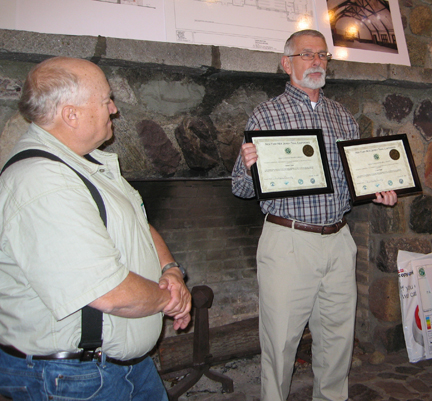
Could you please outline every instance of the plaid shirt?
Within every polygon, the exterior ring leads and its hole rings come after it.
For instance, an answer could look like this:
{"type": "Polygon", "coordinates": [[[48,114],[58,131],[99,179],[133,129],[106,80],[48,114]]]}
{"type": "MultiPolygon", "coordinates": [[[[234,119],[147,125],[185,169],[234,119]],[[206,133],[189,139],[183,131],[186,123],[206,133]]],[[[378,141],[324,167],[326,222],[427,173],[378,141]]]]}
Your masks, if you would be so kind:
{"type": "MultiPolygon", "coordinates": [[[[247,124],[246,130],[318,129],[322,129],[334,190],[332,194],[311,195],[261,201],[260,205],[263,213],[301,221],[312,224],[326,225],[340,221],[345,213],[350,210],[349,193],[343,168],[336,143],[337,140],[357,139],[359,136],[358,125],[351,114],[340,104],[325,97],[321,89],[316,108],[312,108],[310,99],[306,93],[288,83],[284,93],[257,106],[247,124]]],[[[232,175],[232,190],[234,195],[244,198],[251,198],[255,196],[252,178],[246,172],[246,168],[239,156],[234,167],[232,175]]]]}

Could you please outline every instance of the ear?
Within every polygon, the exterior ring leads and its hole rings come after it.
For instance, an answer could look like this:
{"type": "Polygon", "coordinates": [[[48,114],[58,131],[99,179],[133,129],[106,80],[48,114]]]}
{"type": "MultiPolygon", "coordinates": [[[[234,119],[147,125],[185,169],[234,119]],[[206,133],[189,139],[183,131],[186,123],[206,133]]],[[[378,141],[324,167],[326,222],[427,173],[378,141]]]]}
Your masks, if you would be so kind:
{"type": "Polygon", "coordinates": [[[287,56],[283,56],[281,60],[281,64],[285,72],[289,75],[291,75],[292,71],[291,65],[291,61],[289,57],[287,56]]]}
{"type": "Polygon", "coordinates": [[[78,117],[79,113],[76,107],[76,106],[71,105],[67,105],[63,107],[61,115],[62,119],[66,125],[67,125],[72,128],[77,128],[78,126],[78,117]]]}

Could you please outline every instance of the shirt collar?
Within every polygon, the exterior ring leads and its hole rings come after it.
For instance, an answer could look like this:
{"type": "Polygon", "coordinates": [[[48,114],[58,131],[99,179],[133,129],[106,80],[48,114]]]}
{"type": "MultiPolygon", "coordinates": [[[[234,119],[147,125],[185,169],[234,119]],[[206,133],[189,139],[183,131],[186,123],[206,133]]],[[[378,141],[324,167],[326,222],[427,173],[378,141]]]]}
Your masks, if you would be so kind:
{"type": "MultiPolygon", "coordinates": [[[[310,99],[308,95],[302,90],[294,86],[289,82],[287,82],[286,85],[285,90],[285,94],[291,98],[292,98],[300,102],[306,102],[310,104],[310,99]]],[[[319,97],[317,103],[318,104],[321,102],[324,95],[322,88],[320,88],[319,91],[319,97]]]]}
{"type": "Polygon", "coordinates": [[[95,150],[89,154],[90,157],[85,158],[78,155],[51,134],[39,126],[33,123],[32,122],[27,132],[19,142],[13,153],[17,153],[22,150],[26,149],[35,148],[50,152],[56,155],[69,164],[73,161],[74,164],[79,166],[84,169],[90,174],[96,173],[102,165],[109,163],[114,160],[118,160],[116,154],[95,150]]]}

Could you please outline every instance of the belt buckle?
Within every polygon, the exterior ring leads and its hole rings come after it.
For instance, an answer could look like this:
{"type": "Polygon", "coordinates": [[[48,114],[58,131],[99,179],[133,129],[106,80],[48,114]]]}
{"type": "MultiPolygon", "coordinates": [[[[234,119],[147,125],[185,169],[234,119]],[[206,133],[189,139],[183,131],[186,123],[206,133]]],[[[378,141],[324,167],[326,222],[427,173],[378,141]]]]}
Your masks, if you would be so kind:
{"type": "Polygon", "coordinates": [[[100,360],[101,356],[101,352],[99,350],[97,353],[95,349],[88,350],[84,349],[82,352],[82,354],[80,360],[82,362],[87,362],[95,360],[95,359],[100,360]]]}

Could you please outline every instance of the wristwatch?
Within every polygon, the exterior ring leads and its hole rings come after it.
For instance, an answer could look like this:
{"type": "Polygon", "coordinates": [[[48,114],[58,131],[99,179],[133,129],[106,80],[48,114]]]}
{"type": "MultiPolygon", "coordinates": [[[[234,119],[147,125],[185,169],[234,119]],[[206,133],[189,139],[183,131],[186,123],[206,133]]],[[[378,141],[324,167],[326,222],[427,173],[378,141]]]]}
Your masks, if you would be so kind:
{"type": "Polygon", "coordinates": [[[178,267],[178,268],[182,274],[183,275],[183,279],[185,279],[187,274],[186,270],[179,264],[176,262],[172,262],[165,265],[162,270],[162,274],[163,274],[169,269],[174,267],[178,267]]]}

